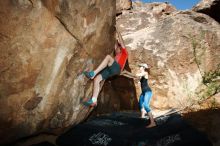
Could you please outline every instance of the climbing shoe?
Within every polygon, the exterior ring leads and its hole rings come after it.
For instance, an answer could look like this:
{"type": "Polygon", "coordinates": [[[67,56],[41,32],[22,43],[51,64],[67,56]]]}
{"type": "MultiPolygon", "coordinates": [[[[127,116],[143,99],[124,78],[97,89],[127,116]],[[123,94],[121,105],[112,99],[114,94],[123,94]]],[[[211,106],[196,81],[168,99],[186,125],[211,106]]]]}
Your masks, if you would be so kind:
{"type": "Polygon", "coordinates": [[[86,77],[92,79],[90,78],[94,77],[95,74],[94,71],[90,71],[90,72],[85,71],[84,73],[86,77]]]}
{"type": "Polygon", "coordinates": [[[89,99],[88,101],[84,102],[84,105],[93,107],[97,106],[97,102],[95,102],[91,99],[93,98],[89,99]]]}

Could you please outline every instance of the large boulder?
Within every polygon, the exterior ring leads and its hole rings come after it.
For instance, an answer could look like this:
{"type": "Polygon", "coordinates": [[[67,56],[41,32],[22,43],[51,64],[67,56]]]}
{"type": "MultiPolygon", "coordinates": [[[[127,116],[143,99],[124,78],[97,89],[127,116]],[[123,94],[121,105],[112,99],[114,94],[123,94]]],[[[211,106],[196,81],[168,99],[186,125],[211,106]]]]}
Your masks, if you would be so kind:
{"type": "MultiPolygon", "coordinates": [[[[140,3],[133,3],[133,9],[128,12],[118,16],[117,22],[120,30],[125,41],[126,45],[129,50],[129,60],[132,73],[137,73],[138,69],[137,64],[140,63],[145,62],[152,66],[150,78],[150,85],[153,90],[153,95],[152,106],[157,109],[184,108],[213,95],[220,91],[219,79],[220,71],[220,25],[210,17],[204,14],[191,11],[174,11],[174,8],[168,4],[162,3],[144,4],[140,3]],[[172,11],[166,12],[167,7],[172,11]]],[[[140,95],[140,85],[136,83],[137,95],[140,95]]]]}
{"type": "Polygon", "coordinates": [[[208,15],[213,18],[217,21],[220,22],[220,15],[219,17],[220,11],[220,0],[201,0],[197,5],[193,7],[193,11],[200,12],[208,15]]]}
{"type": "Polygon", "coordinates": [[[0,7],[1,11],[0,16],[0,79],[0,134],[1,138],[0,143],[4,143],[11,142],[22,137],[41,132],[52,132],[54,129],[67,127],[78,123],[87,117],[91,110],[90,108],[84,106],[81,102],[82,99],[91,95],[92,91],[92,81],[88,80],[82,73],[83,70],[90,70],[98,65],[105,55],[110,54],[113,50],[115,40],[114,36],[115,14],[115,0],[107,1],[83,0],[40,0],[36,1],[28,0],[6,0],[0,2],[0,7]]]}
{"type": "Polygon", "coordinates": [[[140,29],[142,29],[146,27],[148,27],[149,24],[153,24],[157,22],[163,17],[177,10],[176,9],[176,8],[171,5],[167,3],[149,3],[133,2],[132,5],[133,9],[125,12],[117,17],[117,23],[120,27],[120,31],[122,31],[122,33],[130,33],[135,32],[140,29]]]}
{"type": "Polygon", "coordinates": [[[132,8],[132,1],[130,0],[116,0],[116,14],[121,14],[123,10],[128,10],[132,8]]]}

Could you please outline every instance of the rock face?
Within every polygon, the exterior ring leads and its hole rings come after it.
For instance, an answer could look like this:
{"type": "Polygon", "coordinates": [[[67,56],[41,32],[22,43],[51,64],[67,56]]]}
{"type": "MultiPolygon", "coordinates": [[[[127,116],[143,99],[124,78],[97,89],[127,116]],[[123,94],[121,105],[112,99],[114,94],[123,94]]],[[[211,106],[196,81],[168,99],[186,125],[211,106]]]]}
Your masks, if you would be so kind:
{"type": "Polygon", "coordinates": [[[91,70],[100,63],[104,56],[112,52],[115,40],[114,36],[115,14],[116,9],[114,0],[109,1],[89,0],[75,0],[71,1],[67,0],[40,0],[36,1],[26,0],[12,0],[0,1],[0,7],[1,11],[0,16],[0,95],[0,134],[1,138],[0,143],[6,143],[28,135],[45,131],[50,132],[54,129],[66,127],[76,124],[84,119],[89,114],[91,110],[81,104],[81,99],[91,95],[92,87],[92,82],[82,75],[82,70],[91,70]]]}
{"type": "Polygon", "coordinates": [[[149,3],[134,2],[132,5],[133,9],[128,11],[124,11],[124,12],[122,15],[118,16],[118,18],[117,22],[120,27],[120,30],[124,33],[131,33],[143,28],[148,27],[149,24],[153,24],[157,22],[160,18],[166,15],[168,15],[172,12],[176,11],[176,9],[172,6],[168,4],[164,3],[149,3]]]}
{"type": "Polygon", "coordinates": [[[132,8],[132,1],[130,0],[116,0],[116,14],[118,14],[122,13],[123,10],[127,10],[132,8]]]}
{"type": "Polygon", "coordinates": [[[217,21],[220,22],[220,15],[219,17],[220,11],[220,0],[202,0],[202,1],[197,4],[197,5],[193,7],[193,11],[200,12],[208,15],[213,18],[217,21]]]}
{"type": "MultiPolygon", "coordinates": [[[[136,64],[146,62],[151,66],[150,85],[153,90],[153,95],[152,106],[157,109],[178,108],[190,106],[195,102],[208,97],[220,91],[220,87],[218,78],[220,73],[220,24],[205,14],[189,11],[175,11],[175,8],[165,3],[158,3],[144,4],[137,2],[139,3],[133,3],[133,9],[119,16],[118,17],[117,22],[122,32],[122,35],[129,50],[129,60],[131,69],[133,73],[137,73],[138,68],[136,64]]],[[[136,84],[137,92],[138,96],[140,93],[140,85],[136,84]]]]}

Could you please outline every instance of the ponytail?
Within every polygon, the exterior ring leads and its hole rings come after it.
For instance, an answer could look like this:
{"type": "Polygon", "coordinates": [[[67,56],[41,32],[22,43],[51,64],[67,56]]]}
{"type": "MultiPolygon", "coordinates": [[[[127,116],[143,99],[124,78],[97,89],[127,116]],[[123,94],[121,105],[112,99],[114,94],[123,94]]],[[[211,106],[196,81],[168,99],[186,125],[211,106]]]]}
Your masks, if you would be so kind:
{"type": "Polygon", "coordinates": [[[147,73],[148,71],[149,76],[150,74],[150,68],[146,68],[144,69],[147,73]]]}

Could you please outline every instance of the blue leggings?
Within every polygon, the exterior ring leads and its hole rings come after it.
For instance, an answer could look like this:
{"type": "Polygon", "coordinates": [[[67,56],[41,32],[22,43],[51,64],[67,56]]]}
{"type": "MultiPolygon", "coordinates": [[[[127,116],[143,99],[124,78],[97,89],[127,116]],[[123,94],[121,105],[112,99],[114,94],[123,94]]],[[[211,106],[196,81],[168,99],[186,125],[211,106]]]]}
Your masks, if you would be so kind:
{"type": "Polygon", "coordinates": [[[150,91],[146,91],[148,92],[143,92],[140,96],[139,101],[140,111],[144,106],[144,109],[147,111],[145,112],[150,112],[151,111],[150,106],[149,106],[152,95],[152,92],[150,91]]]}

